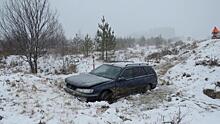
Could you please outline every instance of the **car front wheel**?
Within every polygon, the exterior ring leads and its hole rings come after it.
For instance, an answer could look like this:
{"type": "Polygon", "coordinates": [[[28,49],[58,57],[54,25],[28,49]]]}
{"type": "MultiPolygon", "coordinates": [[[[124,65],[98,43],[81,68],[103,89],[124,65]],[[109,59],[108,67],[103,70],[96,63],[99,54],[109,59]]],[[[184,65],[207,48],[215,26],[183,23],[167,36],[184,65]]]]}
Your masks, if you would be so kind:
{"type": "Polygon", "coordinates": [[[109,91],[105,91],[101,93],[100,98],[101,101],[106,101],[110,103],[114,102],[113,101],[113,96],[112,98],[113,94],[113,93],[109,91]]]}

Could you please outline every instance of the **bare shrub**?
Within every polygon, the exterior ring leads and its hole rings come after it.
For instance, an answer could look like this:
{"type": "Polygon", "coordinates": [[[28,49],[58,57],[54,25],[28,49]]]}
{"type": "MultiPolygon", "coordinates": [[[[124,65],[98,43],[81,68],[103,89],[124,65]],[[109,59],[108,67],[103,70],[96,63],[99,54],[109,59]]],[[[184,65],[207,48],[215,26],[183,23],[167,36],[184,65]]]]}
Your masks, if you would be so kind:
{"type": "Polygon", "coordinates": [[[10,67],[14,67],[18,66],[18,62],[16,61],[11,61],[10,63],[10,67]]]}
{"type": "Polygon", "coordinates": [[[63,74],[67,74],[76,73],[77,71],[77,62],[79,62],[79,60],[77,59],[65,57],[63,59],[63,66],[60,72],[63,74]]]}
{"type": "Polygon", "coordinates": [[[198,47],[197,43],[194,41],[192,45],[191,44],[190,49],[194,49],[198,47]]]}
{"type": "Polygon", "coordinates": [[[192,44],[188,43],[189,44],[184,44],[179,48],[180,50],[185,49],[190,50],[194,49],[198,47],[197,42],[194,41],[192,44]]]}
{"type": "Polygon", "coordinates": [[[183,114],[180,108],[180,106],[178,110],[176,113],[175,113],[171,121],[168,121],[162,123],[164,124],[181,124],[186,115],[187,114],[183,114]]]}
{"type": "Polygon", "coordinates": [[[160,52],[156,52],[149,55],[145,58],[145,61],[154,59],[158,61],[163,57],[167,55],[176,55],[180,52],[175,48],[170,49],[168,48],[164,48],[166,49],[162,49],[160,52]]]}
{"type": "Polygon", "coordinates": [[[68,73],[72,73],[72,72],[76,73],[77,71],[77,65],[73,64],[70,64],[67,70],[68,73]]]}
{"type": "Polygon", "coordinates": [[[175,46],[179,46],[184,45],[184,42],[180,40],[180,41],[175,42],[174,45],[175,46]]]}
{"type": "Polygon", "coordinates": [[[212,66],[220,66],[220,64],[218,60],[219,59],[212,59],[212,58],[208,60],[204,60],[196,62],[195,65],[199,65],[208,66],[214,67],[212,66]]]}
{"type": "Polygon", "coordinates": [[[145,58],[146,60],[149,59],[159,59],[161,57],[160,53],[156,52],[154,53],[153,53],[149,55],[145,58]]]}

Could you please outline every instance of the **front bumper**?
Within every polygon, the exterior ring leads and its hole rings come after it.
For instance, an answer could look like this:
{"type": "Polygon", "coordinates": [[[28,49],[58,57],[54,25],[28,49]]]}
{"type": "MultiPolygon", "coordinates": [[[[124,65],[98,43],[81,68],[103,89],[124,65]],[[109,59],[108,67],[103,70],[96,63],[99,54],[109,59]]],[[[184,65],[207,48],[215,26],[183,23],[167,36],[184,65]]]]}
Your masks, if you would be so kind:
{"type": "Polygon", "coordinates": [[[93,101],[98,100],[98,98],[99,94],[88,94],[76,91],[77,90],[73,90],[67,87],[65,87],[64,90],[68,93],[72,95],[77,96],[77,99],[81,101],[93,101]]]}

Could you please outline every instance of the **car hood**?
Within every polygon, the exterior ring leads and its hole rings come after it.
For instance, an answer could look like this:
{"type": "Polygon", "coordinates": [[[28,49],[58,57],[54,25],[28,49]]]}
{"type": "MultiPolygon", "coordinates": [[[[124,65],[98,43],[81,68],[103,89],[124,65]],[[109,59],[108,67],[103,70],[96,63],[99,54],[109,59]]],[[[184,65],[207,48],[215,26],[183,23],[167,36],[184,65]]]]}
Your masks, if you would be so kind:
{"type": "Polygon", "coordinates": [[[106,78],[102,77],[87,73],[82,73],[84,74],[81,74],[74,76],[69,77],[65,79],[66,83],[68,83],[78,87],[90,87],[94,85],[100,84],[105,82],[112,81],[111,79],[106,78]]]}

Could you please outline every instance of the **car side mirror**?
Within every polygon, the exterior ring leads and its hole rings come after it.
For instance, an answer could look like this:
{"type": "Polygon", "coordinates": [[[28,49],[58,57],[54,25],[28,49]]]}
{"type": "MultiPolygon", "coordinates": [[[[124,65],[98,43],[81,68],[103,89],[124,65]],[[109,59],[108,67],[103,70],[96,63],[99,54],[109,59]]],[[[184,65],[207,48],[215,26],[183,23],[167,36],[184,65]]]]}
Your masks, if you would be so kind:
{"type": "Polygon", "coordinates": [[[120,77],[119,76],[118,81],[126,81],[126,78],[122,77],[120,77]]]}

